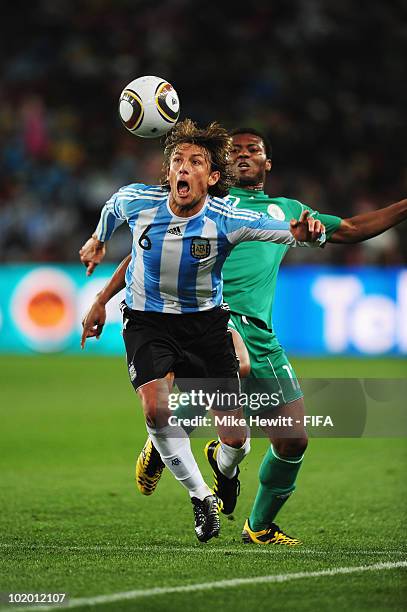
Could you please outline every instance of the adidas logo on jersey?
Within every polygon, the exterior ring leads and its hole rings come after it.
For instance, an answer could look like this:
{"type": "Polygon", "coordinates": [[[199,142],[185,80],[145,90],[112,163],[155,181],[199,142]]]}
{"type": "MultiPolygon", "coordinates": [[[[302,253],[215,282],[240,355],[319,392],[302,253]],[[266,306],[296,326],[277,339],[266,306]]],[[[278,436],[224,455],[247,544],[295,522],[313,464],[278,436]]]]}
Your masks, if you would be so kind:
{"type": "Polygon", "coordinates": [[[182,232],[179,226],[177,226],[175,227],[168,230],[167,229],[167,233],[172,234],[178,236],[182,236],[182,232]]]}

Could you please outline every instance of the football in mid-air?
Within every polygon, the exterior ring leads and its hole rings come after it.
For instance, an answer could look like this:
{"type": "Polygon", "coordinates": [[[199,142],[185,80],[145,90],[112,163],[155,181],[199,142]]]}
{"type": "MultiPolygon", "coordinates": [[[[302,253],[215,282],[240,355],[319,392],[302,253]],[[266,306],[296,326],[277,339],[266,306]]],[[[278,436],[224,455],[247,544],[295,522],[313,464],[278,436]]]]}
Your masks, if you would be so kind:
{"type": "Polygon", "coordinates": [[[153,138],[160,137],[176,124],[180,111],[180,103],[177,93],[171,84],[164,79],[156,76],[141,76],[128,84],[120,94],[119,103],[119,115],[123,124],[131,133],[144,138],[153,138]]]}

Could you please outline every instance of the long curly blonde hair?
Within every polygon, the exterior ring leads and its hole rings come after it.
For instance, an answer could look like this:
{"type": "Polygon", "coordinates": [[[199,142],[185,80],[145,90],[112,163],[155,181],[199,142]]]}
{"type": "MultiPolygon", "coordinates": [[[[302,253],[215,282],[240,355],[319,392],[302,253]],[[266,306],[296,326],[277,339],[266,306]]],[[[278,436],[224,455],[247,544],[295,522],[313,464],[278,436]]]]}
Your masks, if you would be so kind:
{"type": "Polygon", "coordinates": [[[167,177],[170,164],[171,156],[178,145],[187,143],[191,144],[195,144],[206,150],[210,162],[211,172],[215,171],[219,171],[220,177],[217,183],[208,189],[209,194],[213,196],[223,197],[227,195],[234,182],[234,178],[230,167],[229,156],[231,151],[232,143],[231,137],[228,133],[219,123],[215,122],[210,123],[206,128],[199,128],[196,123],[190,119],[186,119],[177,124],[168,134],[164,142],[164,158],[162,175],[161,180],[162,185],[169,188],[167,177]]]}

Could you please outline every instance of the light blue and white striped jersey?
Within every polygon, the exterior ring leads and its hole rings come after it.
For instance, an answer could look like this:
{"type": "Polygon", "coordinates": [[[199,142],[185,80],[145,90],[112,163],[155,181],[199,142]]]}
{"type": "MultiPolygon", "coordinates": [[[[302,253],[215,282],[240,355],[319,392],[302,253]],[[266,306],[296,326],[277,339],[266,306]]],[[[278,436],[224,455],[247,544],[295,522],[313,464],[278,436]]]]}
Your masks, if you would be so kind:
{"type": "Polygon", "coordinates": [[[222,301],[222,266],[231,249],[240,242],[254,240],[278,242],[294,246],[297,244],[289,229],[289,223],[273,220],[264,215],[248,210],[235,208],[225,199],[208,196],[202,209],[192,217],[179,217],[170,210],[168,190],[160,186],[152,186],[137,183],[124,186],[108,200],[102,210],[96,233],[97,239],[107,241],[119,225],[127,221],[133,235],[132,258],[126,273],[126,303],[130,308],[140,311],[151,311],[177,314],[208,310],[220,305],[222,301]]]}

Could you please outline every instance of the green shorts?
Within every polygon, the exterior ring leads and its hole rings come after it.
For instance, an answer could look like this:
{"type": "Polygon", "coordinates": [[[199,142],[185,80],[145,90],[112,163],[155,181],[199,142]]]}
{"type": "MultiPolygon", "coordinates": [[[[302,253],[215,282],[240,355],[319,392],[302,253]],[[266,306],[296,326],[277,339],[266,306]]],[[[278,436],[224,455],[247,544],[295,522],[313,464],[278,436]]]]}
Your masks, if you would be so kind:
{"type": "Polygon", "coordinates": [[[249,354],[251,369],[250,375],[242,381],[242,392],[247,399],[244,409],[246,416],[267,412],[274,408],[304,397],[294,370],[289,361],[275,334],[271,330],[260,327],[258,321],[235,313],[231,313],[229,327],[237,331],[243,339],[249,354]]]}

